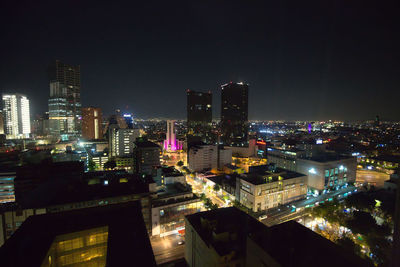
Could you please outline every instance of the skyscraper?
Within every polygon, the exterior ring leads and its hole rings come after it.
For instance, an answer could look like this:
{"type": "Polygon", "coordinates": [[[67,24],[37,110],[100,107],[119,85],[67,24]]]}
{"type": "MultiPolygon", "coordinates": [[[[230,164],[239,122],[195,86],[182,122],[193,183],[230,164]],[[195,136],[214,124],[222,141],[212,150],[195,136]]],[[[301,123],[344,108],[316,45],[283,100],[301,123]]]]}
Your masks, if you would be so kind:
{"type": "Polygon", "coordinates": [[[67,65],[57,60],[50,65],[49,70],[50,93],[49,106],[49,114],[51,133],[54,135],[64,135],[69,136],[80,135],[81,129],[81,107],[80,92],[81,88],[80,77],[80,66],[67,65]]]}
{"type": "Polygon", "coordinates": [[[5,128],[4,126],[5,133],[9,139],[20,138],[28,138],[31,131],[29,101],[27,97],[23,95],[19,94],[2,94],[4,119],[5,128]]]}
{"type": "Polygon", "coordinates": [[[86,108],[82,108],[82,137],[89,140],[96,139],[102,139],[103,137],[102,124],[102,112],[100,108],[92,107],[88,107],[86,108]]]}
{"type": "Polygon", "coordinates": [[[221,86],[222,87],[221,98],[221,138],[224,145],[231,146],[248,146],[248,85],[243,83],[234,83],[230,82],[221,86]]]}
{"type": "Polygon", "coordinates": [[[187,136],[188,144],[195,142],[201,141],[207,144],[212,144],[216,141],[211,131],[212,115],[212,92],[198,92],[190,90],[187,90],[187,123],[188,131],[187,136]]]}

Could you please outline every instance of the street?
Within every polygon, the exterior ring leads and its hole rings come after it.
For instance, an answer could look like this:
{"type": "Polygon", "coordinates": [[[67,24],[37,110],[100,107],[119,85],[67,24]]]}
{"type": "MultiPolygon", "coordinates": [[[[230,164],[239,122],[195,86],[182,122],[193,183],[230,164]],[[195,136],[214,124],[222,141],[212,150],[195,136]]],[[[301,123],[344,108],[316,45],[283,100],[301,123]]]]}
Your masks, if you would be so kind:
{"type": "Polygon", "coordinates": [[[178,234],[173,234],[175,235],[171,235],[163,237],[152,237],[150,241],[152,246],[156,261],[157,265],[164,263],[179,259],[184,257],[184,237],[182,237],[178,234]]]}
{"type": "Polygon", "coordinates": [[[389,180],[390,176],[388,174],[381,172],[370,170],[357,170],[356,177],[356,182],[359,183],[369,183],[377,187],[383,187],[384,183],[384,181],[389,180]]]}

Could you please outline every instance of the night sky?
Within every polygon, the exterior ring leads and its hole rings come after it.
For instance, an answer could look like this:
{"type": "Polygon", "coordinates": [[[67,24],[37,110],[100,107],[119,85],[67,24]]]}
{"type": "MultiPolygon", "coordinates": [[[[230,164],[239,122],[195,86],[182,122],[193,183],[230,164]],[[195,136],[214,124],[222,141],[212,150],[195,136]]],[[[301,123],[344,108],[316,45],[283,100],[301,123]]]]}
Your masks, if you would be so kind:
{"type": "Polygon", "coordinates": [[[129,111],[142,118],[157,117],[186,118],[186,89],[212,91],[214,100],[214,116],[219,117],[220,85],[230,81],[243,81],[249,83],[249,119],[324,120],[328,119],[351,120],[373,119],[378,113],[382,120],[400,120],[400,41],[398,8],[385,1],[348,1],[343,0],[305,1],[204,1],[197,0],[179,1],[140,1],[141,3],[120,4],[116,1],[7,1],[0,6],[0,91],[26,93],[31,100],[31,111],[34,115],[46,112],[49,89],[46,69],[51,59],[58,59],[68,64],[81,64],[82,94],[82,106],[100,106],[107,115],[117,108],[129,111]]]}

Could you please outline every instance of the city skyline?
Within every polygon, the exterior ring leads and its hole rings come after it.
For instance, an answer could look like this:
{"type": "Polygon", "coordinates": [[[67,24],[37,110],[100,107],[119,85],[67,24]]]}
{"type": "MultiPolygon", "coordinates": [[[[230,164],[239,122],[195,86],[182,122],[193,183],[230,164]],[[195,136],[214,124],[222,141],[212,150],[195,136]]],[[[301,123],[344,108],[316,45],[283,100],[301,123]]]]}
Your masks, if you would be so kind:
{"type": "Polygon", "coordinates": [[[80,3],[77,9],[74,4],[57,5],[8,3],[6,15],[1,19],[9,26],[5,32],[5,38],[10,41],[1,43],[2,51],[8,51],[2,57],[0,76],[0,89],[5,92],[15,92],[27,95],[31,99],[32,115],[40,114],[46,111],[49,88],[46,70],[51,60],[58,59],[67,64],[80,65],[82,70],[82,106],[99,106],[109,115],[117,108],[131,112],[140,118],[159,117],[184,119],[186,90],[213,92],[213,118],[220,118],[220,86],[228,81],[249,83],[249,120],[362,120],[373,119],[378,113],[382,120],[399,120],[396,99],[400,98],[398,70],[400,64],[394,59],[400,54],[397,48],[399,40],[394,37],[396,23],[390,15],[394,10],[389,6],[372,9],[349,6],[344,0],[334,3],[316,3],[310,8],[291,9],[284,4],[276,3],[274,7],[264,3],[246,4],[242,3],[226,6],[221,3],[214,3],[212,7],[199,4],[183,3],[178,6],[161,3],[139,4],[135,6],[109,6],[98,3],[89,12],[90,3],[80,3]],[[71,12],[75,14],[74,18],[69,20],[71,12]],[[131,16],[131,10],[135,10],[135,16],[131,16]],[[103,15],[111,19],[102,20],[103,15]]]}

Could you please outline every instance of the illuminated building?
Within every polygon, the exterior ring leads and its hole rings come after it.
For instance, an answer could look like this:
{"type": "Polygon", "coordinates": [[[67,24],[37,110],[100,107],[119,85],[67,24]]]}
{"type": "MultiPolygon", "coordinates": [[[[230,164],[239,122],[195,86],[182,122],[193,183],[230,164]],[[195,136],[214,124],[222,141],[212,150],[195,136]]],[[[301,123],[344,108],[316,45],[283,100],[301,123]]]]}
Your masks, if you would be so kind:
{"type": "Polygon", "coordinates": [[[0,203],[13,202],[15,201],[14,180],[17,174],[14,172],[1,172],[0,175],[0,203]]]}
{"type": "Polygon", "coordinates": [[[133,170],[134,160],[132,156],[133,155],[128,155],[130,156],[116,157],[112,159],[115,160],[116,164],[116,168],[119,169],[124,169],[129,172],[132,172],[133,170]]]}
{"type": "Polygon", "coordinates": [[[124,119],[128,128],[133,128],[134,123],[133,114],[129,113],[124,113],[123,116],[124,119]]]}
{"type": "Polygon", "coordinates": [[[355,182],[356,176],[356,169],[357,161],[355,157],[347,157],[341,156],[335,153],[319,151],[318,153],[308,151],[294,148],[289,150],[282,149],[268,148],[268,163],[272,163],[280,168],[301,173],[308,176],[307,183],[309,189],[316,193],[323,193],[330,189],[339,188],[345,186],[350,182],[355,182]]]}
{"type": "Polygon", "coordinates": [[[221,86],[222,89],[221,94],[221,139],[224,145],[231,146],[248,146],[248,85],[243,83],[234,83],[230,82],[221,86]]]}
{"type": "Polygon", "coordinates": [[[201,199],[192,193],[191,189],[187,186],[178,182],[178,183],[169,184],[164,187],[165,192],[158,195],[158,197],[152,201],[152,236],[161,236],[161,237],[173,234],[182,233],[185,228],[184,216],[201,211],[202,203],[201,199]]]}
{"type": "Polygon", "coordinates": [[[194,145],[189,149],[188,154],[188,166],[190,170],[195,171],[199,171],[215,169],[222,169],[224,165],[232,163],[232,151],[228,149],[223,148],[216,145],[194,145]]]}
{"type": "Polygon", "coordinates": [[[307,175],[283,170],[284,169],[277,169],[273,172],[264,172],[243,174],[237,181],[238,192],[238,196],[236,199],[240,201],[240,203],[255,212],[266,210],[298,200],[305,198],[307,193],[307,175]]]}
{"type": "Polygon", "coordinates": [[[103,137],[102,124],[102,112],[100,108],[92,107],[88,107],[86,108],[82,108],[82,137],[89,140],[98,139],[102,139],[103,137]]]}
{"type": "Polygon", "coordinates": [[[80,135],[81,131],[81,104],[80,93],[81,89],[80,74],[80,65],[74,66],[62,63],[58,59],[50,65],[48,70],[50,86],[49,110],[50,130],[51,134],[58,136],[62,135],[69,136],[80,135]]]}
{"type": "Polygon", "coordinates": [[[164,140],[164,151],[173,152],[177,150],[182,150],[182,143],[176,140],[175,123],[175,121],[173,120],[167,120],[167,127],[166,140],[164,140]]]}
{"type": "Polygon", "coordinates": [[[157,167],[161,166],[160,158],[161,154],[161,147],[156,144],[152,142],[142,139],[138,139],[135,143],[135,147],[133,151],[134,166],[134,173],[141,174],[153,175],[156,171],[157,167]]]}
{"type": "Polygon", "coordinates": [[[4,126],[6,136],[10,139],[23,138],[28,138],[31,132],[30,113],[29,101],[27,97],[23,95],[19,94],[2,94],[3,108],[5,127],[4,126]]]}
{"type": "Polygon", "coordinates": [[[212,92],[200,92],[189,90],[187,90],[187,138],[188,144],[199,142],[203,142],[206,144],[215,144],[215,136],[211,133],[212,113],[212,92]]]}
{"type": "Polygon", "coordinates": [[[104,165],[109,159],[108,153],[102,152],[93,152],[89,151],[88,156],[89,160],[92,160],[95,164],[95,170],[102,170],[104,169],[104,165]]]}
{"type": "Polygon", "coordinates": [[[111,127],[109,131],[109,157],[118,157],[125,156],[131,154],[132,154],[134,147],[134,143],[139,136],[140,138],[140,130],[138,129],[130,129],[126,128],[124,129],[120,129],[113,127],[111,127]]]}
{"type": "Polygon", "coordinates": [[[4,111],[0,110],[0,135],[3,135],[4,133],[4,121],[3,112],[4,111]]]}
{"type": "Polygon", "coordinates": [[[185,259],[188,266],[243,266],[247,267],[260,266],[279,266],[288,267],[292,266],[305,267],[318,267],[322,265],[327,267],[346,266],[365,266],[372,267],[370,263],[330,241],[295,221],[286,222],[272,227],[268,227],[236,207],[219,209],[196,213],[185,217],[185,259]],[[309,254],[312,247],[312,255],[309,254]]]}
{"type": "Polygon", "coordinates": [[[127,203],[48,214],[30,216],[4,244],[0,249],[2,265],[7,266],[41,266],[45,267],[60,266],[125,266],[127,262],[134,262],[139,266],[156,266],[154,256],[141,211],[140,204],[136,202],[127,203]]]}

